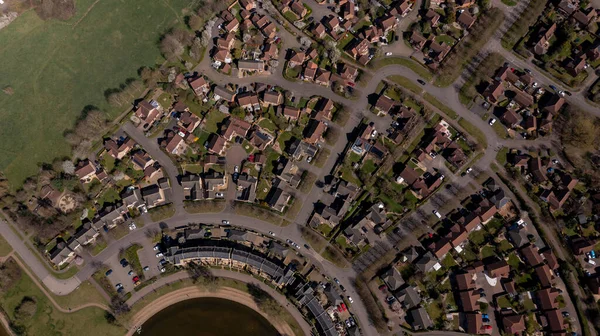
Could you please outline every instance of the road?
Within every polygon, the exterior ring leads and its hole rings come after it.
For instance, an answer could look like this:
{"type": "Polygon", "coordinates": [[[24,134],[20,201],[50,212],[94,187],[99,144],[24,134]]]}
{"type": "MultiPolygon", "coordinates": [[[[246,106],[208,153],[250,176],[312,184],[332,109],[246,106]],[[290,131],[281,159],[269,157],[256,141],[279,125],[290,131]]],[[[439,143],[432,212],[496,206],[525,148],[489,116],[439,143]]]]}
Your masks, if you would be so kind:
{"type": "MultiPolygon", "coordinates": [[[[286,80],[282,74],[285,50],[280,50],[279,63],[272,75],[235,78],[221,74],[211,67],[209,57],[205,57],[195,70],[208,76],[214,84],[224,85],[232,82],[239,85],[245,85],[256,82],[279,86],[307,97],[315,95],[326,97],[346,106],[351,111],[351,118],[344,127],[331,125],[339,128],[341,137],[335,145],[326,147],[332,152],[323,168],[311,166],[310,170],[321,178],[330,173],[346,144],[343,137],[354,129],[364,117],[373,122],[380,131],[385,130],[391,121],[387,118],[380,118],[367,111],[368,104],[367,95],[374,92],[378,84],[391,75],[401,75],[413,81],[421,78],[409,69],[399,65],[388,66],[375,71],[363,68],[372,77],[360,91],[358,100],[342,98],[330,90],[318,85],[303,82],[286,80]]],[[[174,197],[173,202],[177,210],[175,216],[165,221],[170,228],[194,222],[219,225],[224,218],[233,224],[266,234],[270,231],[274,231],[279,239],[292,239],[300,245],[306,244],[298,227],[305,224],[312,211],[313,205],[321,196],[322,190],[313,187],[308,195],[302,195],[303,206],[294,223],[285,227],[276,227],[269,223],[253,218],[236,215],[232,213],[208,214],[187,214],[183,208],[183,190],[178,181],[179,171],[171,159],[159,147],[155,139],[149,139],[129,122],[123,125],[122,129],[162,165],[170,179],[174,197]]],[[[12,230],[9,223],[0,220],[0,232],[36,275],[50,291],[58,295],[65,295],[76,289],[82,281],[89,279],[96,269],[93,265],[101,264],[110,257],[118,253],[120,249],[134,243],[149,244],[144,231],[159,228],[160,223],[147,223],[145,227],[134,231],[109,246],[84,266],[73,278],[62,280],[55,278],[51,273],[12,230]]],[[[548,138],[531,141],[500,139],[488,124],[461,104],[457,95],[457,84],[443,89],[426,83],[423,89],[456,112],[462,118],[468,121],[484,133],[487,143],[483,157],[476,163],[476,167],[483,171],[488,170],[491,163],[495,160],[496,152],[502,146],[512,147],[526,145],[537,145],[549,143],[548,138]]],[[[378,334],[369,321],[367,312],[352,285],[357,273],[351,268],[340,269],[324,259],[313,250],[302,249],[300,252],[307,257],[325,273],[340,280],[355,299],[352,309],[366,335],[374,335],[378,334]]],[[[509,52],[499,47],[499,41],[496,37],[486,44],[485,50],[499,52],[516,66],[533,68],[530,63],[515,57],[509,52]]],[[[566,100],[579,106],[587,106],[586,110],[600,116],[600,110],[591,108],[581,93],[574,94],[566,100]]],[[[299,47],[294,36],[278,24],[283,41],[283,49],[299,47]]],[[[545,85],[553,84],[560,88],[565,87],[555,83],[541,71],[535,71],[536,80],[545,85]]],[[[555,250],[559,247],[559,258],[563,255],[558,241],[551,239],[550,244],[555,250]]],[[[461,184],[469,184],[471,177],[454,177],[461,184]]],[[[445,332],[432,332],[427,334],[432,336],[453,334],[445,332]]],[[[444,115],[444,113],[432,107],[437,112],[444,115]]],[[[218,32],[216,27],[213,36],[218,32]]]]}

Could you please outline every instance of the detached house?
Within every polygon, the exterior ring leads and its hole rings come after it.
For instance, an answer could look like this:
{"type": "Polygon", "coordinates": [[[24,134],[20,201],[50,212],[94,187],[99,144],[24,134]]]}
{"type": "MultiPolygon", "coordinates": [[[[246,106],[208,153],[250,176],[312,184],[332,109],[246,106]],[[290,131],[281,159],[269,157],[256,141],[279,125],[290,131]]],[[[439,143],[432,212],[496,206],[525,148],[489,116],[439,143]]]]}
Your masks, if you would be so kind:
{"type": "Polygon", "coordinates": [[[153,100],[149,101],[143,100],[138,105],[134,115],[140,120],[140,126],[145,130],[149,129],[155,122],[159,117],[161,113],[159,110],[159,104],[153,100]]]}
{"type": "Polygon", "coordinates": [[[189,83],[190,87],[194,90],[195,94],[199,96],[203,96],[207,94],[209,91],[210,87],[208,82],[202,77],[197,78],[189,81],[189,83]]]}
{"type": "Polygon", "coordinates": [[[126,139],[118,142],[112,139],[106,140],[104,144],[106,150],[109,155],[114,158],[120,160],[131,151],[136,144],[136,142],[130,138],[126,138],[126,139]]]}
{"type": "Polygon", "coordinates": [[[87,183],[91,182],[95,177],[96,179],[96,168],[95,166],[90,160],[86,159],[87,160],[80,161],[77,165],[75,169],[75,174],[79,179],[82,183],[87,183]]]}

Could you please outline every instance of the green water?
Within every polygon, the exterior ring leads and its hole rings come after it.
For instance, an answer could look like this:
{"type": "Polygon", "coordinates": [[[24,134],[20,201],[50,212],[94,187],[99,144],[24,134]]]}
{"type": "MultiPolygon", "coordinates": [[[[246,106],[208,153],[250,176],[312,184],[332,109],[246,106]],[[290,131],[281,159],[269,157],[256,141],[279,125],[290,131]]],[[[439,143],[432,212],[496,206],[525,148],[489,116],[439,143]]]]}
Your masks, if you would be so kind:
{"type": "Polygon", "coordinates": [[[152,317],[142,325],[141,336],[189,335],[194,336],[278,336],[277,331],[263,316],[244,305],[232,301],[215,298],[200,298],[187,300],[168,307],[152,317]]]}

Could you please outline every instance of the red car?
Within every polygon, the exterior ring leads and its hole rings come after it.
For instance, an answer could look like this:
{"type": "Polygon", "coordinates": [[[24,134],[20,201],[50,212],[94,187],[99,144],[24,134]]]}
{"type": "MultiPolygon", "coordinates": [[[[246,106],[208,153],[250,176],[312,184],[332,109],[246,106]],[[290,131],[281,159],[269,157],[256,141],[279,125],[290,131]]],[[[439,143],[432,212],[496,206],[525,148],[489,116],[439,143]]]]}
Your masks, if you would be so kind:
{"type": "Polygon", "coordinates": [[[134,276],[132,280],[134,284],[135,283],[136,283],[140,281],[139,277],[138,276],[134,276]]]}
{"type": "Polygon", "coordinates": [[[491,325],[487,325],[483,327],[487,330],[491,330],[492,328],[492,326],[491,325]]]}
{"type": "Polygon", "coordinates": [[[387,286],[385,285],[381,285],[380,287],[379,285],[379,290],[384,293],[388,292],[387,291],[387,286]]]}
{"type": "Polygon", "coordinates": [[[346,305],[344,303],[340,303],[342,304],[340,305],[343,311],[346,311],[347,309],[346,305]]]}

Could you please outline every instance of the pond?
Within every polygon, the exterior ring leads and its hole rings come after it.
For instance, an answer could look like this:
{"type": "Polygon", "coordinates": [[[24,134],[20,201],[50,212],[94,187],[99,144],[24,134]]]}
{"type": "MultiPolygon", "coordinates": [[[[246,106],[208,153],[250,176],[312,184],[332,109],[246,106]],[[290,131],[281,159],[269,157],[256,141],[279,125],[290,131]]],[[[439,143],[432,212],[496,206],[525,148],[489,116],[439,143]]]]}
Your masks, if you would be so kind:
{"type": "Polygon", "coordinates": [[[239,335],[254,336],[278,336],[276,329],[261,315],[249,307],[233,301],[216,298],[200,298],[188,300],[169,306],[152,317],[142,325],[141,336],[183,335],[206,336],[235,336],[239,335]]]}

